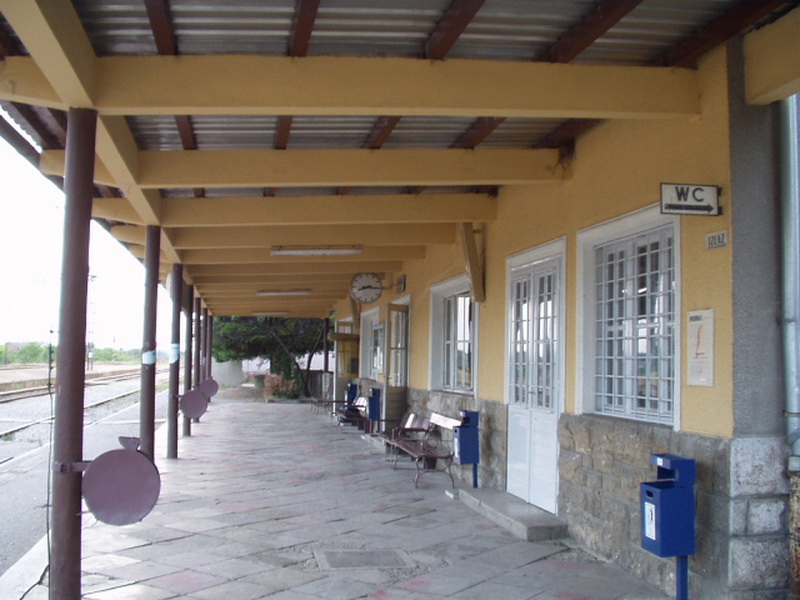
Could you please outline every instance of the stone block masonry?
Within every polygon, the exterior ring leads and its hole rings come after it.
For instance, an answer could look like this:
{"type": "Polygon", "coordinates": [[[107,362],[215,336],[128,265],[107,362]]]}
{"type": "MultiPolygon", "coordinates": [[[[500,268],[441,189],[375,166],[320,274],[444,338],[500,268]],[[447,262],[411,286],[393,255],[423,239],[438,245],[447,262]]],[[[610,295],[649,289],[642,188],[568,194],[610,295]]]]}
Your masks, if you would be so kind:
{"type": "Polygon", "coordinates": [[[731,440],[678,432],[669,427],[604,416],[564,414],[560,421],[560,477],[559,516],[567,521],[572,537],[592,551],[667,591],[674,591],[674,559],[661,559],[642,549],[640,539],[639,483],[656,479],[656,472],[649,462],[651,453],[671,453],[695,459],[697,463],[696,507],[697,553],[690,561],[691,597],[745,600],[763,600],[784,595],[788,584],[787,483],[783,471],[786,450],[780,438],[747,438],[731,440]]]}

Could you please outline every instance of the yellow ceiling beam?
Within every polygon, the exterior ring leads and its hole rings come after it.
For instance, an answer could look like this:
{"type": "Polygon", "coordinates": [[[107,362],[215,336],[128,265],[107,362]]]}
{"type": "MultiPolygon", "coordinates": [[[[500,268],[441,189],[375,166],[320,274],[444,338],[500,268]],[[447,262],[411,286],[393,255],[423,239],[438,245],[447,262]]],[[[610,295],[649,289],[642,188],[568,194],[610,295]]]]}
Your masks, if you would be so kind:
{"type": "Polygon", "coordinates": [[[272,256],[268,248],[231,248],[209,249],[186,249],[179,252],[181,263],[185,265],[243,263],[262,263],[266,262],[289,263],[306,262],[310,260],[317,262],[352,262],[382,260],[390,260],[421,259],[425,258],[425,245],[416,245],[414,246],[390,246],[364,247],[361,254],[338,256],[318,256],[314,257],[300,256],[272,256]]]}
{"type": "Polygon", "coordinates": [[[224,265],[194,265],[191,270],[192,276],[215,275],[223,276],[244,275],[311,274],[324,273],[351,273],[359,271],[395,271],[402,268],[402,261],[377,261],[362,263],[330,263],[314,262],[287,264],[269,263],[260,264],[224,265]]]}
{"type": "MultiPolygon", "coordinates": [[[[328,306],[324,308],[314,310],[308,309],[296,310],[289,310],[285,316],[293,318],[327,318],[333,310],[328,306]]],[[[234,308],[230,308],[225,306],[222,306],[214,310],[210,310],[210,314],[214,316],[260,316],[255,315],[250,312],[238,311],[234,308]]]]}
{"type": "Polygon", "coordinates": [[[509,150],[505,149],[471,150],[285,150],[240,151],[141,151],[139,186],[147,188],[238,187],[275,187],[326,186],[483,185],[527,184],[546,181],[561,182],[566,174],[559,167],[558,150],[509,150]]]}
{"type": "Polygon", "coordinates": [[[242,284],[225,288],[221,287],[213,288],[206,286],[198,286],[196,291],[205,297],[234,297],[238,296],[256,299],[258,292],[276,292],[298,290],[309,290],[312,297],[329,294],[335,294],[340,297],[342,292],[347,289],[347,285],[343,279],[337,282],[327,282],[322,284],[314,282],[310,282],[306,284],[286,284],[278,282],[270,284],[242,284]]]}
{"type": "Polygon", "coordinates": [[[797,58],[800,54],[800,7],[794,10],[773,23],[750,33],[745,38],[744,44],[745,60],[745,91],[748,102],[755,104],[766,104],[785,99],[800,92],[800,62],[797,58]]]}
{"type": "MultiPolygon", "coordinates": [[[[313,275],[297,273],[262,275],[249,275],[230,278],[207,276],[197,276],[201,281],[193,281],[199,288],[211,290],[218,289],[231,289],[237,286],[248,285],[262,286],[279,285],[294,285],[298,286],[308,285],[310,281],[316,284],[347,284],[352,276],[352,272],[346,273],[314,273],[313,275]]],[[[188,278],[192,278],[191,270],[187,269],[184,273],[188,278]]]]}
{"type": "Polygon", "coordinates": [[[106,197],[98,197],[93,199],[92,208],[92,217],[106,220],[131,224],[143,225],[144,221],[126,198],[106,197]]]}
{"type": "MultiPolygon", "coordinates": [[[[135,182],[123,181],[121,185],[113,174],[101,166],[95,170],[95,182],[122,188],[128,196],[147,193],[138,189],[238,187],[374,186],[501,185],[560,182],[569,177],[569,171],[560,165],[558,151],[550,149],[418,150],[322,150],[178,151],[145,151],[138,153],[139,176],[135,182]]],[[[65,154],[64,150],[46,150],[40,157],[40,169],[48,175],[64,176],[65,154]]],[[[154,194],[133,204],[138,213],[147,212],[156,215],[161,210],[154,194]]],[[[111,157],[112,163],[124,160],[121,154],[111,157]]]]}
{"type": "Polygon", "coordinates": [[[455,242],[455,226],[451,224],[428,224],[424,223],[415,225],[379,224],[369,226],[353,225],[309,226],[267,226],[208,228],[184,228],[168,230],[175,248],[180,249],[269,247],[276,245],[327,245],[340,244],[400,246],[421,244],[450,243],[455,242]]]}
{"type": "Polygon", "coordinates": [[[137,145],[125,119],[121,117],[99,116],[96,149],[99,157],[113,179],[113,185],[123,191],[131,205],[144,223],[150,225],[158,225],[160,220],[160,193],[156,190],[143,190],[138,187],[137,182],[140,156],[137,145]]]}
{"type": "MultiPolygon", "coordinates": [[[[436,61],[402,58],[341,57],[275,57],[244,55],[207,55],[199,56],[122,56],[87,59],[84,78],[95,84],[86,90],[90,106],[107,115],[284,115],[423,116],[622,119],[686,118],[700,115],[700,95],[695,71],[689,69],[460,59],[436,61]]],[[[30,103],[52,105],[53,95],[30,64],[34,58],[16,57],[9,63],[10,71],[0,79],[2,99],[23,101],[13,93],[17,87],[30,103]]],[[[55,83],[50,69],[43,76],[58,92],[65,84],[55,83]]],[[[39,60],[49,63],[50,52],[43,52],[39,60]]],[[[5,4],[27,4],[16,0],[3,0],[5,4]]]]}
{"type": "Polygon", "coordinates": [[[456,194],[402,195],[371,195],[280,197],[173,198],[162,200],[162,225],[166,227],[191,227],[271,224],[275,225],[383,223],[399,222],[414,223],[456,222],[460,220],[479,222],[495,220],[497,215],[497,201],[489,194],[456,194]]]}
{"type": "Polygon", "coordinates": [[[483,116],[541,118],[656,118],[697,116],[700,111],[696,74],[690,69],[543,63],[515,61],[463,60],[432,61],[401,58],[323,57],[304,58],[218,55],[167,57],[107,57],[98,60],[96,107],[106,114],[251,114],[412,116],[417,115],[478,117],[483,116]]]}
{"type": "Polygon", "coordinates": [[[121,242],[144,246],[146,239],[146,228],[142,226],[128,225],[118,225],[110,227],[110,234],[116,239],[121,242]]]}
{"type": "MultiPolygon", "coordinates": [[[[41,74],[62,102],[62,107],[94,108],[94,94],[97,74],[97,58],[78,16],[72,4],[50,0],[0,0],[0,11],[23,42],[31,58],[39,67],[41,74]]],[[[11,85],[12,90],[18,85],[25,89],[28,83],[20,78],[20,74],[12,68],[10,73],[4,73],[4,77],[13,76],[12,80],[6,80],[0,87],[11,85]]],[[[28,66],[27,71],[33,73],[28,66]]],[[[39,81],[38,86],[44,88],[39,81]]]]}
{"type": "MultiPolygon", "coordinates": [[[[45,150],[40,154],[39,161],[39,169],[43,174],[53,176],[63,177],[65,173],[66,150],[45,150]]],[[[103,163],[101,157],[95,156],[95,167],[93,181],[98,184],[116,187],[116,181],[103,163]]]]}

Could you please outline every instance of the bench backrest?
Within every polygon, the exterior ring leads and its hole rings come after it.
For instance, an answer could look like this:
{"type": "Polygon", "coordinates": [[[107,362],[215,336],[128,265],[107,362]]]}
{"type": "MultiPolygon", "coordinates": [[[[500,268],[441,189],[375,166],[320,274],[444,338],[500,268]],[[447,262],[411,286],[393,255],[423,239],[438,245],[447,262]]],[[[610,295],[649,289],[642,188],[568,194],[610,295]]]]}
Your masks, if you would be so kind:
{"type": "Polygon", "coordinates": [[[452,431],[454,427],[461,425],[461,421],[457,419],[454,419],[438,413],[432,413],[430,417],[430,423],[432,424],[452,431]]]}

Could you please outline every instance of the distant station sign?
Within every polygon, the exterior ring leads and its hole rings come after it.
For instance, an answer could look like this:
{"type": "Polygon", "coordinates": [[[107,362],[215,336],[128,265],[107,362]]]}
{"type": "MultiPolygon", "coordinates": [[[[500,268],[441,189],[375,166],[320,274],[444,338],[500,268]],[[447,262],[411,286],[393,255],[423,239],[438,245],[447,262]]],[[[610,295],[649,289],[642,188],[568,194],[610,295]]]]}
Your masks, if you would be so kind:
{"type": "Polygon", "coordinates": [[[674,183],[661,183],[661,213],[666,214],[674,214],[693,215],[714,216],[720,214],[719,201],[720,187],[712,185],[705,185],[674,183]]]}

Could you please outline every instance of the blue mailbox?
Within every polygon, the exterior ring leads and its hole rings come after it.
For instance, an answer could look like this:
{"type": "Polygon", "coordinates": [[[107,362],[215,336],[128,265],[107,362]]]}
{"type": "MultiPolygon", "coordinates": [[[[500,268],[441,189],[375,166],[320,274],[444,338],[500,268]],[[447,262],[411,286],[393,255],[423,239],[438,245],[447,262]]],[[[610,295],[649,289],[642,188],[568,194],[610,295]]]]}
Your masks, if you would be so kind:
{"type": "Polygon", "coordinates": [[[381,389],[377,388],[370,388],[370,394],[368,398],[368,419],[372,421],[381,420],[381,389]]]}
{"type": "Polygon", "coordinates": [[[640,484],[641,511],[641,539],[643,548],[661,557],[685,557],[695,553],[695,514],[694,487],[696,475],[695,460],[669,454],[652,454],[650,463],[658,467],[656,481],[644,482],[640,484]]]}
{"type": "Polygon", "coordinates": [[[461,410],[461,424],[453,428],[453,445],[455,462],[462,465],[475,464],[479,463],[479,412],[475,411],[461,410]]]}
{"type": "Polygon", "coordinates": [[[354,402],[358,395],[358,389],[359,387],[357,383],[349,383],[347,387],[346,396],[346,404],[349,406],[354,402]]]}

